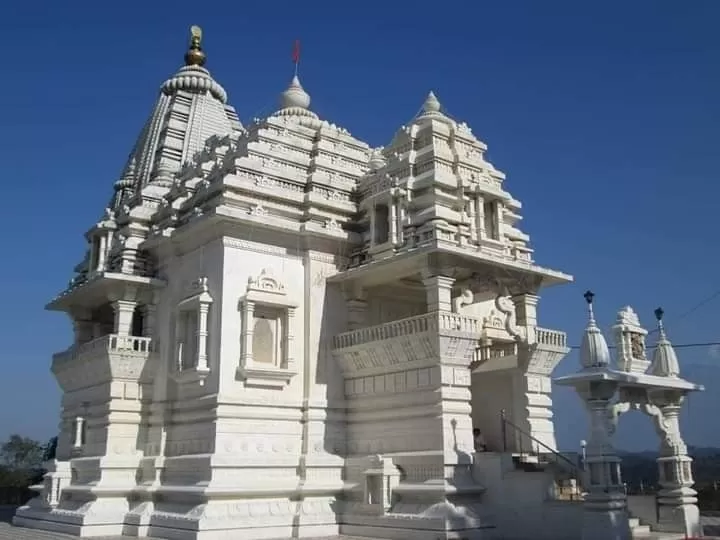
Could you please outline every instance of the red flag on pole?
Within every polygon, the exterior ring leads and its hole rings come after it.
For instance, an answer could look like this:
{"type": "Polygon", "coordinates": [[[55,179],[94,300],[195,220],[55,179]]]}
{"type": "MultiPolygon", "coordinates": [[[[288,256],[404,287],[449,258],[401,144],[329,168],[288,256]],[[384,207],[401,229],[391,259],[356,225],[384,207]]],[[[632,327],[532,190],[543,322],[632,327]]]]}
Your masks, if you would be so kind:
{"type": "Polygon", "coordinates": [[[300,41],[295,39],[292,56],[293,62],[296,66],[299,62],[300,58],[300,41]]]}

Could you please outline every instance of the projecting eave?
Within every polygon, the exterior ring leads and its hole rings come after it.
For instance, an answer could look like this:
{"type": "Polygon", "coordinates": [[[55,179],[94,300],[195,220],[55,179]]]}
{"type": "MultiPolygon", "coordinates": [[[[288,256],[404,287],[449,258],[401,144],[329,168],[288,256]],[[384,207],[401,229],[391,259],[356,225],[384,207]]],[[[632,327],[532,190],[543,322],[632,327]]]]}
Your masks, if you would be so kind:
{"type": "Polygon", "coordinates": [[[588,369],[588,370],[566,376],[556,378],[552,381],[556,384],[564,386],[582,386],[589,383],[608,381],[617,382],[621,384],[625,387],[630,387],[641,388],[650,390],[655,389],[663,389],[687,391],[704,391],[704,386],[680,378],[656,376],[639,373],[633,373],[609,369],[588,369]]]}
{"type": "Polygon", "coordinates": [[[77,307],[85,307],[92,308],[108,302],[113,297],[122,298],[126,296],[126,292],[131,289],[140,293],[144,290],[159,288],[166,285],[165,281],[157,278],[110,272],[97,272],[89,277],[86,281],[63,291],[45,306],[47,310],[65,312],[77,307]]]}
{"type": "Polygon", "coordinates": [[[540,287],[545,287],[573,282],[574,278],[570,275],[525,262],[499,258],[480,251],[470,251],[466,248],[451,246],[437,242],[416,248],[406,249],[389,257],[369,262],[346,270],[328,278],[328,282],[358,281],[368,285],[375,285],[389,282],[388,275],[394,279],[400,279],[416,274],[427,265],[428,257],[435,254],[440,255],[445,262],[442,266],[467,272],[478,271],[505,271],[509,274],[531,276],[537,277],[540,287]]]}

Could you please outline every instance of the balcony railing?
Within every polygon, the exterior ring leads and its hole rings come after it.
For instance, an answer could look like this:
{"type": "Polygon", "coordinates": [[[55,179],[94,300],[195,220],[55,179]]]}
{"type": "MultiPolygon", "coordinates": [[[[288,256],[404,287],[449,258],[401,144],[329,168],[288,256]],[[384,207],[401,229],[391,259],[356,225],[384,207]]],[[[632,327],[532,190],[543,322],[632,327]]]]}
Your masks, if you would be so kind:
{"type": "Polygon", "coordinates": [[[536,335],[537,343],[541,345],[553,346],[554,347],[563,348],[567,347],[567,335],[563,332],[538,327],[536,330],[536,335]]]}
{"type": "Polygon", "coordinates": [[[109,334],[79,345],[74,345],[65,351],[53,355],[53,362],[63,362],[72,360],[89,354],[110,353],[148,354],[154,350],[151,338],[147,337],[130,336],[113,334],[109,334]]]}
{"type": "Polygon", "coordinates": [[[456,331],[477,334],[481,332],[481,323],[478,319],[448,312],[434,312],[425,314],[343,333],[334,337],[334,348],[345,348],[357,346],[367,343],[433,331],[456,331]]]}
{"type": "MultiPolygon", "coordinates": [[[[455,331],[480,336],[483,331],[482,321],[476,318],[449,312],[440,311],[420,315],[338,334],[334,339],[334,348],[339,349],[359,346],[368,343],[429,332],[455,331]]],[[[567,348],[567,337],[564,332],[538,327],[535,332],[538,345],[556,348],[567,348]]],[[[489,357],[504,356],[511,356],[517,354],[517,343],[505,343],[498,341],[491,346],[489,357]]]]}

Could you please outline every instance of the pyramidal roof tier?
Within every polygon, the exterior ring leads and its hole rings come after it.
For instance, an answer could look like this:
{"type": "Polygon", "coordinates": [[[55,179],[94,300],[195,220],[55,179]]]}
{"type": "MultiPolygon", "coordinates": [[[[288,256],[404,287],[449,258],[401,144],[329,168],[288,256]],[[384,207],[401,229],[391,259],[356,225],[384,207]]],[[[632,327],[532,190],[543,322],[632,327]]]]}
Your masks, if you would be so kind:
{"type": "Polygon", "coordinates": [[[111,208],[118,209],[145,186],[154,181],[164,182],[181,168],[182,164],[190,159],[203,148],[205,141],[212,136],[222,136],[242,131],[242,126],[233,107],[227,104],[227,93],[205,67],[206,55],[201,46],[202,33],[199,27],[192,26],[189,50],[185,53],[185,65],[174,75],[162,84],[160,94],[151,113],[132,150],[120,178],[115,184],[115,193],[110,204],[111,208]]]}
{"type": "Polygon", "coordinates": [[[295,74],[286,90],[280,94],[279,108],[267,117],[254,119],[239,136],[208,141],[210,146],[178,174],[178,183],[164,196],[167,202],[153,218],[152,232],[154,236],[166,236],[173,230],[214,212],[239,211],[240,219],[256,227],[317,235],[344,240],[349,233],[345,228],[357,211],[352,197],[358,182],[368,169],[369,145],[355,138],[346,130],[320,118],[310,107],[311,99],[295,74]],[[230,205],[231,210],[217,207],[230,205]]]}

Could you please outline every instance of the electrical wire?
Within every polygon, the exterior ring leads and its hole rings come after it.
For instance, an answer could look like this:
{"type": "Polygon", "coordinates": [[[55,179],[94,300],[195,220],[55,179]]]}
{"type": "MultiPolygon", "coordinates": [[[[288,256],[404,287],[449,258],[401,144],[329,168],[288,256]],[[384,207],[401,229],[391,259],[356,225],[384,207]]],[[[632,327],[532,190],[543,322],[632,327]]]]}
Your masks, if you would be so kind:
{"type": "MultiPolygon", "coordinates": [[[[720,346],[720,342],[702,342],[700,343],[674,344],[671,346],[676,349],[685,348],[696,348],[703,347],[720,346]]],[[[582,348],[580,346],[570,346],[569,348],[574,350],[582,348]]],[[[616,346],[609,346],[608,349],[616,349],[616,346]]],[[[656,346],[651,346],[647,349],[652,349],[656,348],[656,346]]]]}
{"type": "MultiPolygon", "coordinates": [[[[717,290],[688,310],[684,312],[674,319],[676,321],[680,321],[720,296],[720,290],[717,290]]],[[[708,342],[704,343],[695,343],[681,344],[677,345],[673,344],[673,348],[677,349],[682,348],[692,348],[703,347],[720,346],[720,342],[708,342]]],[[[647,335],[651,335],[658,332],[658,328],[649,330],[647,335]]],[[[570,346],[570,349],[575,350],[580,349],[580,346],[570,346]]],[[[608,349],[615,349],[615,346],[609,346],[608,349]]],[[[647,349],[654,349],[656,346],[651,346],[647,349]]]]}

